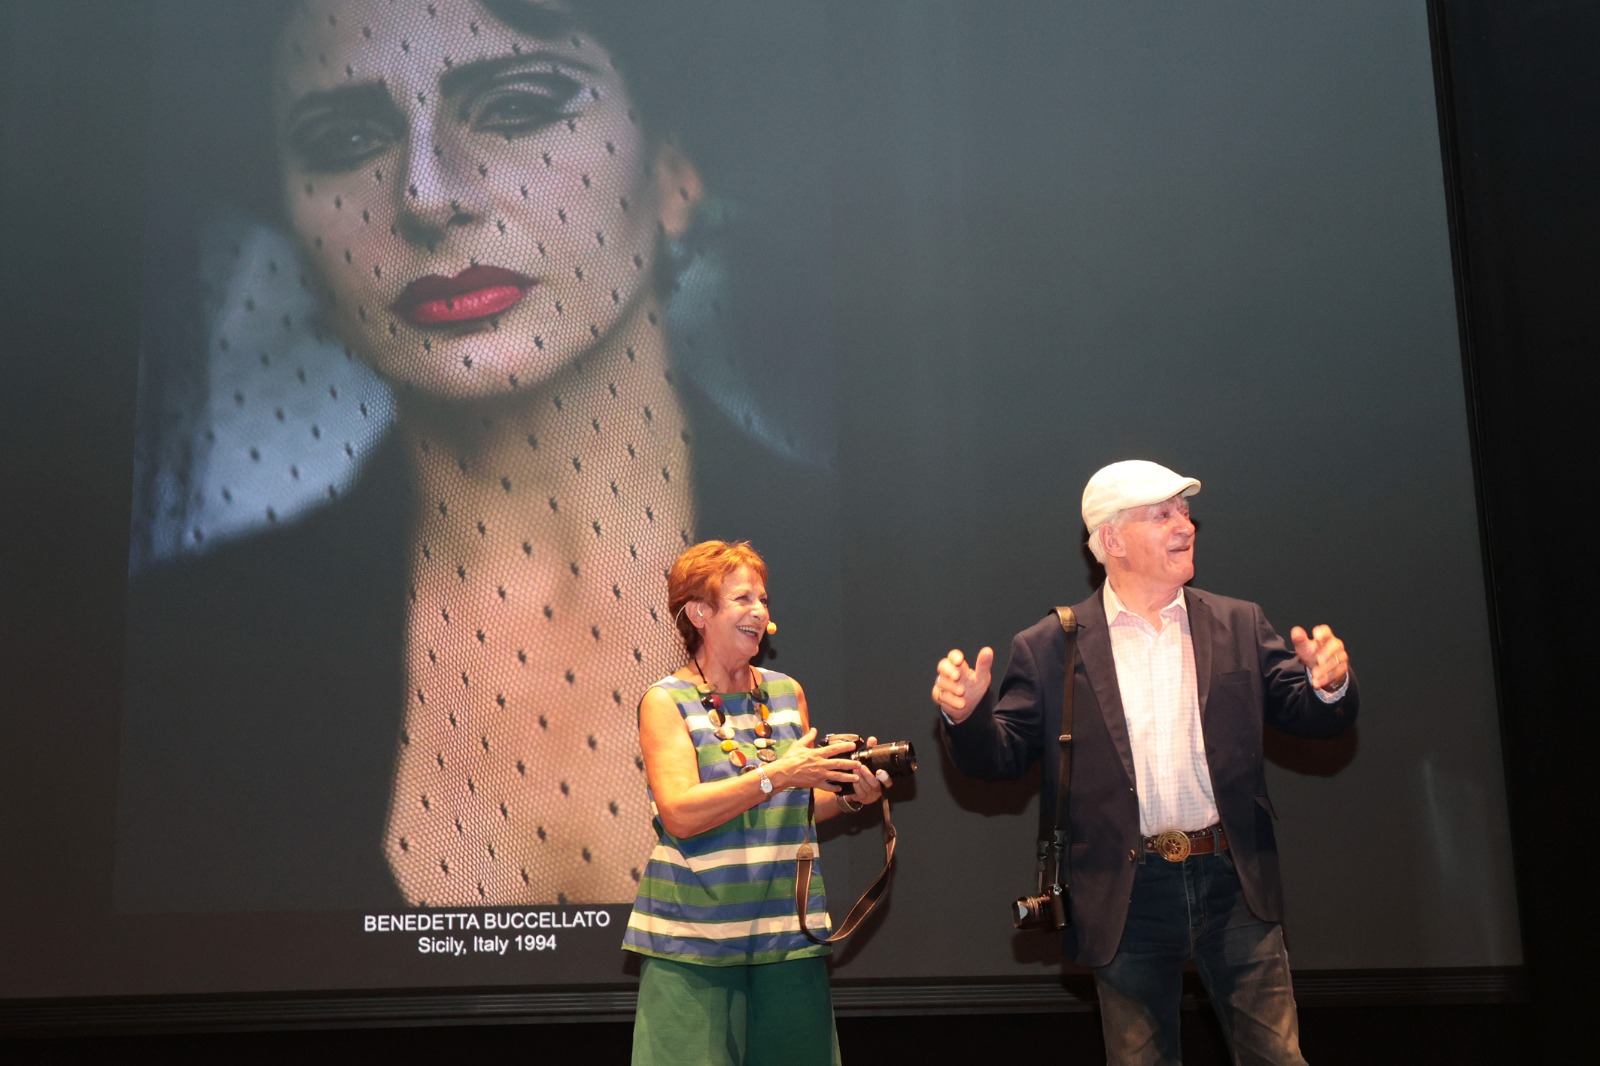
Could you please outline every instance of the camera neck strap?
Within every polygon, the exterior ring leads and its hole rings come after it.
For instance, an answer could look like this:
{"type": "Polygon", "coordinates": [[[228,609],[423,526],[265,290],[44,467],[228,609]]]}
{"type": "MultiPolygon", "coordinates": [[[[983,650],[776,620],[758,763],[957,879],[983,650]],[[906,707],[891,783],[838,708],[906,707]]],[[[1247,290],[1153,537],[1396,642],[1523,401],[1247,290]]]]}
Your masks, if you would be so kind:
{"type": "Polygon", "coordinates": [[[1041,894],[1059,881],[1062,854],[1067,837],[1071,766],[1070,755],[1073,736],[1073,699],[1076,659],[1076,641],[1078,625],[1074,610],[1069,605],[1054,608],[1064,634],[1064,672],[1061,725],[1059,740],[1059,766],[1055,802],[1053,812],[1042,795],[1040,805],[1040,825],[1038,839],[1039,887],[1041,894]]]}
{"type": "Polygon", "coordinates": [[[817,846],[810,842],[801,845],[797,853],[795,888],[795,904],[802,932],[813,942],[825,944],[842,940],[850,935],[883,898],[889,887],[897,836],[892,820],[888,797],[885,791],[880,802],[882,816],[885,862],[877,877],[856,902],[835,932],[825,938],[817,935],[809,928],[807,921],[809,889],[813,865],[818,854],[817,846]]]}

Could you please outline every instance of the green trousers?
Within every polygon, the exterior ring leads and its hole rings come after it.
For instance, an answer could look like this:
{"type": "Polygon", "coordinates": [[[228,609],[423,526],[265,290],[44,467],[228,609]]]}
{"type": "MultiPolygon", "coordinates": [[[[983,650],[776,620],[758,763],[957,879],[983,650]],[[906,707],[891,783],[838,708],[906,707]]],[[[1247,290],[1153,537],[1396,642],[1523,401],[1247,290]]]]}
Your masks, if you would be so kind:
{"type": "Polygon", "coordinates": [[[825,957],[818,956],[762,965],[734,966],[693,965],[649,956],[643,957],[631,1061],[636,1066],[836,1066],[840,1063],[825,957]]]}

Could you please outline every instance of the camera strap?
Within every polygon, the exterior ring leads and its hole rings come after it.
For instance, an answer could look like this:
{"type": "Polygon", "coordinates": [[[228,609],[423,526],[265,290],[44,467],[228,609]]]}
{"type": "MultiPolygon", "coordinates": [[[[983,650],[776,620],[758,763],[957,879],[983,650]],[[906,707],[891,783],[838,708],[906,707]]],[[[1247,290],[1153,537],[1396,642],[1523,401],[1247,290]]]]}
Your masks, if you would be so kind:
{"type": "Polygon", "coordinates": [[[885,854],[884,866],[875,879],[853,906],[836,931],[824,938],[814,934],[807,924],[807,907],[812,868],[818,853],[815,845],[811,843],[802,844],[797,853],[795,888],[795,903],[801,930],[809,940],[822,944],[832,943],[849,937],[888,891],[897,837],[893,824],[886,790],[880,801],[882,817],[885,854]]]}
{"type": "Polygon", "coordinates": [[[1041,796],[1038,853],[1039,893],[1043,895],[1060,882],[1063,854],[1069,829],[1068,820],[1071,768],[1070,755],[1073,738],[1073,699],[1076,659],[1076,641],[1078,625],[1073,608],[1069,606],[1057,606],[1054,610],[1062,628],[1065,642],[1061,732],[1059,738],[1059,768],[1057,782],[1056,800],[1053,813],[1041,796]]]}

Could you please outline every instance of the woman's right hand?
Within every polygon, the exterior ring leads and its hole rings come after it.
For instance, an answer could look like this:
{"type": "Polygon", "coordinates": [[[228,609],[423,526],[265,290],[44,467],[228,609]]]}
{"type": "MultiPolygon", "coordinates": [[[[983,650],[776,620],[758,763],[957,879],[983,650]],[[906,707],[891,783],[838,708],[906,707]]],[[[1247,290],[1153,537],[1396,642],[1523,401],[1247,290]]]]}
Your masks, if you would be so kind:
{"type": "Polygon", "coordinates": [[[852,741],[839,742],[816,748],[817,728],[811,727],[787,748],[784,754],[769,766],[767,774],[779,788],[819,788],[836,793],[855,780],[855,761],[841,756],[856,747],[852,741]]]}

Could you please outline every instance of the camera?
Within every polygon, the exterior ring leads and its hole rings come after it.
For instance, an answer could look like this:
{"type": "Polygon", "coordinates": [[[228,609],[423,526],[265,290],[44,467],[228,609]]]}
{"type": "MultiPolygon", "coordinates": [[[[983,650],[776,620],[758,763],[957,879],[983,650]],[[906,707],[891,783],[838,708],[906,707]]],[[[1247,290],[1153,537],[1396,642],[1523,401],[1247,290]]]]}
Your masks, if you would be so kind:
{"type": "MultiPolygon", "coordinates": [[[[864,738],[856,734],[829,734],[822,739],[822,746],[848,742],[854,744],[854,751],[845,756],[859,762],[872,771],[884,770],[892,777],[905,776],[915,772],[918,766],[912,742],[906,741],[885,742],[868,746],[864,738]]],[[[853,793],[853,786],[846,784],[841,787],[841,795],[848,796],[853,793]]]]}
{"type": "Polygon", "coordinates": [[[1013,925],[1019,930],[1059,931],[1068,925],[1067,889],[1059,883],[1052,883],[1045,887],[1038,895],[1017,897],[1013,904],[1013,925]]]}
{"type": "Polygon", "coordinates": [[[1063,883],[1060,874],[1062,853],[1066,844],[1065,833],[1058,829],[1038,840],[1037,861],[1037,891],[1031,895],[1017,897],[1012,904],[1013,926],[1019,930],[1059,931],[1070,924],[1069,886],[1063,883]]]}

